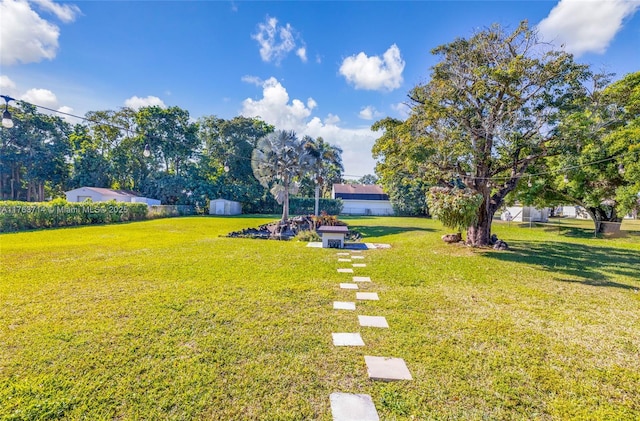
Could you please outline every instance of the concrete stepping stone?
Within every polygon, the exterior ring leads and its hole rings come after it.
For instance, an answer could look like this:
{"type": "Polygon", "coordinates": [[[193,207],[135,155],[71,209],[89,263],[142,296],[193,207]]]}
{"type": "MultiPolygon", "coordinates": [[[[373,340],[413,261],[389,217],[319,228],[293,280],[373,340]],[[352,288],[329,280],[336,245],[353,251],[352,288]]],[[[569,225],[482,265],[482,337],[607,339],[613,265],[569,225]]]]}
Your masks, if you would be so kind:
{"type": "Polygon", "coordinates": [[[358,315],[359,322],[360,326],[367,327],[389,328],[388,324],[385,317],[381,316],[372,316],[358,315]]]}
{"type": "Polygon", "coordinates": [[[339,310],[355,310],[356,308],[356,303],[354,302],[344,302],[334,301],[333,304],[333,308],[339,310]]]}
{"type": "Polygon", "coordinates": [[[349,268],[339,268],[341,269],[337,269],[338,273],[354,273],[353,269],[349,268]]]}
{"type": "Polygon", "coordinates": [[[352,266],[355,267],[366,267],[367,265],[363,263],[353,263],[352,266]]]}
{"type": "Polygon", "coordinates": [[[376,408],[370,395],[362,394],[354,394],[335,392],[330,395],[330,402],[333,421],[380,421],[376,408]]]}
{"type": "Polygon", "coordinates": [[[378,294],[374,292],[359,292],[357,293],[356,294],[356,299],[361,300],[379,300],[378,294]]]}
{"type": "Polygon", "coordinates": [[[405,380],[412,380],[412,377],[403,359],[399,358],[394,358],[370,356],[364,356],[369,378],[376,380],[386,381],[405,380]]]}
{"type": "Polygon", "coordinates": [[[353,279],[354,282],[371,282],[371,278],[369,277],[358,276],[354,276],[353,279]]]}
{"type": "Polygon", "coordinates": [[[339,257],[338,262],[350,262],[353,260],[346,258],[340,258],[339,257]]]}
{"type": "Polygon", "coordinates": [[[361,337],[360,333],[332,333],[333,341],[334,346],[363,346],[365,345],[361,337]]]}
{"type": "Polygon", "coordinates": [[[359,289],[358,285],[354,283],[340,283],[340,288],[343,289],[348,289],[352,290],[359,289]]]}
{"type": "Polygon", "coordinates": [[[348,256],[351,254],[347,252],[339,252],[335,254],[338,256],[348,256]]]}
{"type": "Polygon", "coordinates": [[[353,256],[352,254],[351,258],[354,259],[363,259],[366,257],[359,255],[357,255],[353,256]]]}
{"type": "Polygon", "coordinates": [[[351,253],[362,253],[362,250],[352,250],[351,253]]]}

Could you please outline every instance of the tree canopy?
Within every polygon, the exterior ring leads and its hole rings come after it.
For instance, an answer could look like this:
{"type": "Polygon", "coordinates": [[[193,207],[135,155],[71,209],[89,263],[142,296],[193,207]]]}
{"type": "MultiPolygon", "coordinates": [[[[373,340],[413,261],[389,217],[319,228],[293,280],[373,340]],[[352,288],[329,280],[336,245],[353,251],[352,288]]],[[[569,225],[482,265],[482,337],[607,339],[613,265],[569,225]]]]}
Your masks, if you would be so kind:
{"type": "Polygon", "coordinates": [[[299,139],[293,131],[280,131],[270,133],[258,140],[256,147],[253,151],[251,163],[254,175],[263,187],[268,188],[277,202],[283,206],[282,221],[287,221],[289,214],[289,195],[297,193],[300,180],[313,169],[315,159],[304,141],[299,139]]]}
{"type": "Polygon", "coordinates": [[[589,75],[588,67],[575,63],[570,54],[550,49],[538,39],[525,21],[511,33],[496,24],[466,39],[462,38],[436,48],[432,52],[441,59],[432,69],[430,82],[414,87],[409,94],[412,106],[410,117],[399,125],[389,120],[379,122],[379,126],[393,127],[393,135],[385,137],[384,133],[378,149],[379,155],[384,154],[385,170],[396,173],[392,168],[408,158],[402,170],[417,174],[435,185],[454,187],[458,181],[475,193],[482,195],[483,200],[477,210],[477,218],[467,229],[467,242],[480,247],[490,243],[492,217],[503,203],[505,196],[513,190],[531,165],[544,157],[560,153],[568,140],[558,132],[557,126],[563,110],[574,105],[576,97],[585,95],[583,82],[589,75]]]}
{"type": "MultiPolygon", "coordinates": [[[[60,118],[38,112],[35,106],[22,102],[9,108],[15,123],[14,128],[1,130],[0,158],[3,164],[0,168],[0,199],[38,201],[51,197],[61,197],[64,191],[83,186],[101,187],[134,190],[146,196],[160,199],[163,204],[188,204],[203,208],[208,206],[208,200],[220,197],[241,202],[246,212],[277,212],[277,204],[269,192],[255,178],[251,164],[252,154],[260,139],[274,131],[274,127],[257,118],[235,117],[228,120],[213,116],[205,116],[194,122],[187,111],[178,107],[144,107],[137,110],[126,108],[88,112],[83,123],[72,126],[60,118]]],[[[319,185],[326,190],[326,184],[342,178],[341,150],[319,139],[312,141],[323,159],[314,161],[317,167],[315,173],[323,179],[319,185]]],[[[315,184],[310,177],[306,177],[307,183],[315,184]]]]}

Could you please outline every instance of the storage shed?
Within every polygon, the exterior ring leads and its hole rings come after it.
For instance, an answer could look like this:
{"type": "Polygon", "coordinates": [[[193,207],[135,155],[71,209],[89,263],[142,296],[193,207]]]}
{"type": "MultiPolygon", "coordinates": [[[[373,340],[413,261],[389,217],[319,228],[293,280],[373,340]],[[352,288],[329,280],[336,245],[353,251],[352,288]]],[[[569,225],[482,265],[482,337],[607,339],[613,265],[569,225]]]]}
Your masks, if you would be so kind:
{"type": "Polygon", "coordinates": [[[549,212],[549,208],[538,209],[530,206],[512,206],[506,208],[506,211],[501,215],[501,219],[506,221],[523,222],[548,222],[549,212]]]}
{"type": "Polygon", "coordinates": [[[209,215],[238,215],[242,213],[242,207],[241,203],[220,198],[219,199],[211,200],[210,203],[210,208],[209,215]]]}

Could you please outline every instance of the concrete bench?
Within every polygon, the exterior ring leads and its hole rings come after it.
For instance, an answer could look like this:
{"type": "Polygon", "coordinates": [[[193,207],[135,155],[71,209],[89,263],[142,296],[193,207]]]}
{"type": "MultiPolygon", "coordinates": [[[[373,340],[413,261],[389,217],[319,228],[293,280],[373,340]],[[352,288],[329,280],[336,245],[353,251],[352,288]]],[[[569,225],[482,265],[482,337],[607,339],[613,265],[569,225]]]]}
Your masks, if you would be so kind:
{"type": "Polygon", "coordinates": [[[322,226],[317,229],[317,232],[321,235],[323,248],[344,248],[344,240],[345,236],[348,232],[348,226],[322,226]]]}

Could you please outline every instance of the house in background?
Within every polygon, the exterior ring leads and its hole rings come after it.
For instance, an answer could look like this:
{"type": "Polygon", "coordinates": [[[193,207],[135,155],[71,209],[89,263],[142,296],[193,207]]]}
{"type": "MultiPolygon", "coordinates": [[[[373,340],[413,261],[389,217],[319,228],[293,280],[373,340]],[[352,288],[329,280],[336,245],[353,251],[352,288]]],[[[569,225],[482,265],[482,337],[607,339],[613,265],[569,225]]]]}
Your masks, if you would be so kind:
{"type": "Polygon", "coordinates": [[[349,184],[334,184],[332,188],[332,199],[342,199],[343,203],[343,208],[341,214],[358,215],[377,215],[381,216],[388,215],[393,215],[394,211],[388,196],[379,185],[349,184]]]}
{"type": "Polygon", "coordinates": [[[220,198],[219,199],[211,200],[209,214],[212,215],[238,215],[242,213],[242,204],[238,202],[228,200],[220,198]]]}
{"type": "Polygon", "coordinates": [[[144,203],[150,206],[153,205],[162,205],[160,200],[143,197],[134,192],[126,190],[116,190],[104,188],[90,187],[83,187],[65,192],[67,202],[83,202],[88,199],[94,202],[104,202],[114,200],[118,202],[144,203]]]}

